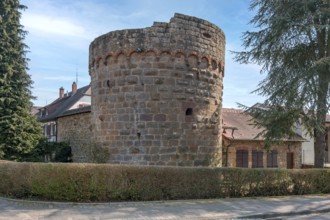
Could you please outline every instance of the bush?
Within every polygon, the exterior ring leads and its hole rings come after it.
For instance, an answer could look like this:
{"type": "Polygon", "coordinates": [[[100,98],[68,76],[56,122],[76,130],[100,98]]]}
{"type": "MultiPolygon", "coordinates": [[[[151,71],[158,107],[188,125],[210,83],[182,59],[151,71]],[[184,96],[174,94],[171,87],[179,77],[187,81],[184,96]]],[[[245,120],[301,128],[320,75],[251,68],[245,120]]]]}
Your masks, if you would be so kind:
{"type": "Polygon", "coordinates": [[[45,139],[42,139],[36,147],[37,148],[34,148],[32,152],[23,156],[22,157],[21,161],[30,162],[72,162],[72,153],[71,148],[67,143],[63,142],[50,142],[45,139]]]}
{"type": "Polygon", "coordinates": [[[107,163],[110,157],[110,152],[109,148],[100,146],[100,145],[94,142],[89,142],[89,143],[85,145],[88,146],[88,154],[89,162],[96,163],[107,163]]]}
{"type": "Polygon", "coordinates": [[[18,198],[26,198],[30,196],[31,194],[30,175],[31,177],[31,164],[28,164],[24,163],[24,164],[12,162],[10,163],[1,163],[0,168],[0,195],[5,195],[12,196],[18,198]]]}
{"type": "Polygon", "coordinates": [[[49,163],[45,164],[39,163],[0,163],[0,195],[5,196],[23,198],[31,197],[44,200],[71,201],[87,202],[92,201],[126,201],[149,200],[188,199],[222,198],[229,197],[260,196],[293,195],[323,193],[330,193],[330,170],[323,169],[301,170],[259,169],[221,168],[181,167],[137,166],[100,164],[57,164],[49,163]]]}

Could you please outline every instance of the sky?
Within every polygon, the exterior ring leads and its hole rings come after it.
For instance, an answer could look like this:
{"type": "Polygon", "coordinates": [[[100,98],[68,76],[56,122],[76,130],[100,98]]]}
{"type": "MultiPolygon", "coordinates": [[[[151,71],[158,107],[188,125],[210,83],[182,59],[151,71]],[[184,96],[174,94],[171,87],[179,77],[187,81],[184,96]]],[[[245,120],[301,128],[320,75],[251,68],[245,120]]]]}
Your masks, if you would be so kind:
{"type": "Polygon", "coordinates": [[[78,78],[78,88],[90,84],[90,78],[88,71],[89,44],[97,37],[111,31],[126,29],[150,27],[154,21],[169,22],[176,12],[200,18],[207,20],[221,28],[225,32],[226,40],[225,71],[223,101],[223,107],[237,108],[237,102],[249,106],[261,101],[265,98],[251,92],[256,89],[258,84],[265,76],[260,74],[260,66],[253,64],[241,64],[234,61],[232,51],[243,51],[242,33],[253,29],[249,22],[256,12],[249,10],[249,0],[125,0],[21,0],[21,3],[29,8],[22,12],[21,23],[28,32],[25,41],[29,48],[27,56],[30,60],[28,64],[29,68],[28,73],[34,82],[32,92],[36,99],[32,102],[37,106],[43,106],[55,100],[59,94],[59,88],[63,86],[66,91],[70,91],[72,83],[78,78]]]}

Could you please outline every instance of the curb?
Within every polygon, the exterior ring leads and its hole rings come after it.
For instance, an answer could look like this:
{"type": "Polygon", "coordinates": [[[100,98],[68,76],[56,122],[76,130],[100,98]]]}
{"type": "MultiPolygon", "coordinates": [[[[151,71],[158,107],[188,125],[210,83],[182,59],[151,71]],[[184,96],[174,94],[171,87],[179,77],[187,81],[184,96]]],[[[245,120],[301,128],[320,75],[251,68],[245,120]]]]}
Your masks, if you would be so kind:
{"type": "Polygon", "coordinates": [[[330,212],[330,208],[325,208],[327,209],[313,210],[304,210],[296,212],[285,212],[281,213],[277,212],[261,214],[252,215],[242,216],[237,217],[237,219],[266,219],[279,217],[286,216],[295,216],[304,215],[317,214],[326,213],[330,212]]]}
{"type": "Polygon", "coordinates": [[[167,202],[161,200],[157,201],[145,201],[142,203],[139,201],[119,201],[99,202],[80,202],[60,201],[49,201],[37,200],[19,199],[4,197],[0,196],[0,200],[6,201],[10,203],[22,204],[34,206],[34,205],[38,205],[55,207],[68,207],[66,206],[75,207],[82,207],[87,206],[100,207],[115,206],[119,207],[123,206],[130,205],[134,206],[144,204],[144,205],[148,205],[149,203],[153,203],[162,204],[167,202]]]}

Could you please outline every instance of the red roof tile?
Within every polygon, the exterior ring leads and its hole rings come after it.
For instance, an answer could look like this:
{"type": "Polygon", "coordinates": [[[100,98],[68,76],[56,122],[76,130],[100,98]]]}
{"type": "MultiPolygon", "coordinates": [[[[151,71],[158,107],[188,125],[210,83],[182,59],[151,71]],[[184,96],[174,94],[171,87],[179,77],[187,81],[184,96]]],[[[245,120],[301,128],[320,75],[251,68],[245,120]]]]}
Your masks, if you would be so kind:
{"type": "Polygon", "coordinates": [[[253,124],[252,116],[248,115],[241,110],[235,109],[231,109],[223,108],[222,110],[223,122],[223,136],[224,136],[230,139],[244,140],[263,140],[263,138],[259,137],[255,139],[256,137],[263,129],[255,127],[253,124]]]}
{"type": "MultiPolygon", "coordinates": [[[[223,123],[223,134],[222,132],[223,137],[230,139],[241,140],[264,140],[264,136],[258,136],[258,134],[262,132],[265,128],[259,128],[255,126],[254,125],[253,118],[249,115],[238,109],[233,109],[224,108],[222,109],[223,123]]],[[[302,137],[297,134],[296,136],[286,141],[305,141],[302,137]]]]}

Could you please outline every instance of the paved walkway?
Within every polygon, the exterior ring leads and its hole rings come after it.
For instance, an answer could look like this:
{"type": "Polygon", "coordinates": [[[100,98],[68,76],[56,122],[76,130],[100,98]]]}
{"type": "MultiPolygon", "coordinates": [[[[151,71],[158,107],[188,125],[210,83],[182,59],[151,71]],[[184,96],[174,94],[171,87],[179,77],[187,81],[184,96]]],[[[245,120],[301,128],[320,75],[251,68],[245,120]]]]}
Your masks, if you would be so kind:
{"type": "Polygon", "coordinates": [[[0,198],[0,220],[103,220],[107,219],[116,220],[122,219],[137,220],[173,220],[178,219],[182,220],[195,219],[209,220],[218,219],[235,219],[239,218],[248,219],[250,218],[255,219],[269,218],[276,219],[287,219],[286,217],[278,218],[282,216],[290,216],[322,213],[323,216],[327,216],[325,213],[329,212],[329,218],[322,219],[330,219],[330,195],[314,195],[312,196],[297,196],[283,197],[261,198],[223,199],[199,200],[167,201],[145,202],[121,202],[99,203],[71,203],[43,202],[16,200],[0,198]]]}

